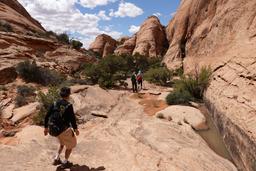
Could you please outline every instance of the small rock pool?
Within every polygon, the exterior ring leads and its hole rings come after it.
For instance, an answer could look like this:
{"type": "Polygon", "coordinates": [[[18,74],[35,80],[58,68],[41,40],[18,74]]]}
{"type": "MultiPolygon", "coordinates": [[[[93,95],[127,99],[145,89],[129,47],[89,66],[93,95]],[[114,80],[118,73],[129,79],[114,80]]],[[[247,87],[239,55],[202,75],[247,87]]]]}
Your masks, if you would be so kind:
{"type": "Polygon", "coordinates": [[[218,130],[214,124],[210,114],[204,104],[200,105],[199,110],[205,115],[207,122],[207,124],[209,128],[208,130],[198,131],[197,132],[207,143],[212,150],[216,153],[224,158],[228,159],[229,161],[233,162],[232,158],[229,153],[225,145],[221,135],[220,134],[218,130]]]}

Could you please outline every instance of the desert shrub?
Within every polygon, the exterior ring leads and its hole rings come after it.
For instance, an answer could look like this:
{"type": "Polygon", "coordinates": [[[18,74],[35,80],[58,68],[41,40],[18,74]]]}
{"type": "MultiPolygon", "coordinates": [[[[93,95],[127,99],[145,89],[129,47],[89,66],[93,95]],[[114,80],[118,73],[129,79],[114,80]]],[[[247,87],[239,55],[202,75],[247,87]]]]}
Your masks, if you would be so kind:
{"type": "Polygon", "coordinates": [[[18,95],[17,95],[15,99],[15,106],[17,107],[21,107],[28,104],[26,97],[25,99],[24,96],[18,95]]]}
{"type": "Polygon", "coordinates": [[[157,118],[161,119],[165,119],[164,115],[162,114],[164,113],[158,113],[157,116],[157,118]]]}
{"type": "Polygon", "coordinates": [[[110,55],[101,60],[98,64],[89,64],[86,66],[85,67],[84,73],[94,84],[98,83],[101,87],[106,88],[110,88],[114,86],[117,82],[123,80],[127,78],[126,72],[127,70],[127,64],[125,60],[125,59],[120,56],[110,55]]]}
{"type": "Polygon", "coordinates": [[[168,84],[166,83],[171,79],[172,73],[171,75],[171,71],[170,71],[165,67],[160,67],[156,68],[152,68],[147,71],[144,76],[145,80],[149,81],[149,82],[164,86],[168,84]]]}
{"type": "Polygon", "coordinates": [[[135,56],[127,55],[118,56],[116,55],[110,55],[100,60],[98,63],[94,64],[88,64],[84,65],[84,69],[83,73],[86,77],[88,79],[94,84],[98,84],[102,87],[106,88],[110,88],[116,85],[118,84],[116,83],[122,84],[124,80],[125,80],[129,77],[128,76],[132,74],[132,72],[140,70],[144,72],[145,71],[146,71],[150,68],[154,68],[162,66],[160,58],[150,58],[137,54],[133,55],[135,56]]]}
{"type": "Polygon", "coordinates": [[[12,27],[8,22],[4,21],[0,21],[0,30],[6,32],[13,32],[13,28],[12,27]]]}
{"type": "Polygon", "coordinates": [[[33,119],[34,124],[39,125],[43,125],[44,123],[44,119],[46,115],[48,110],[53,103],[60,98],[58,88],[56,87],[50,87],[47,94],[42,93],[44,92],[39,92],[38,96],[39,98],[39,102],[41,103],[41,107],[39,113],[34,116],[33,119]]]}
{"type": "Polygon", "coordinates": [[[169,94],[166,98],[166,100],[167,104],[171,105],[184,104],[188,104],[189,102],[189,101],[193,100],[193,98],[191,94],[187,91],[182,90],[178,91],[180,90],[175,90],[175,91],[169,94]]]}
{"type": "Polygon", "coordinates": [[[62,34],[57,35],[57,40],[62,43],[69,44],[69,37],[66,33],[62,33],[62,34]]]}
{"type": "Polygon", "coordinates": [[[51,85],[56,85],[60,84],[63,80],[63,78],[61,75],[54,71],[48,70],[50,69],[40,67],[34,62],[25,61],[18,64],[16,69],[19,75],[27,82],[32,82],[44,85],[44,86],[51,85]]]}
{"type": "Polygon", "coordinates": [[[210,68],[208,67],[203,67],[199,70],[194,70],[196,71],[192,74],[187,75],[189,76],[182,76],[181,79],[176,81],[175,85],[175,89],[180,90],[185,90],[189,92],[193,97],[197,99],[201,99],[203,98],[203,94],[209,83],[211,74],[212,73],[210,68]]]}
{"type": "Polygon", "coordinates": [[[70,45],[71,43],[72,48],[76,49],[77,50],[81,49],[81,48],[83,45],[83,43],[77,40],[71,40],[70,45]]]}
{"type": "Polygon", "coordinates": [[[26,105],[30,102],[34,101],[35,93],[35,88],[24,85],[22,86],[18,86],[17,89],[17,95],[15,99],[15,103],[16,107],[20,107],[26,105]]]}
{"type": "Polygon", "coordinates": [[[2,85],[0,85],[0,91],[7,91],[7,90],[6,86],[2,85]]]}
{"type": "Polygon", "coordinates": [[[189,74],[191,75],[185,76],[183,75],[180,80],[175,81],[174,90],[174,91],[169,94],[166,99],[167,103],[171,105],[172,104],[185,104],[189,102],[190,101],[196,100],[200,100],[203,98],[203,94],[209,83],[211,74],[212,73],[210,68],[208,67],[204,67],[200,69],[202,70],[196,70],[194,74],[189,74]]]}
{"type": "Polygon", "coordinates": [[[20,95],[25,96],[23,97],[35,95],[35,88],[33,87],[28,86],[24,85],[20,86],[18,86],[17,89],[17,93],[20,95]]]}

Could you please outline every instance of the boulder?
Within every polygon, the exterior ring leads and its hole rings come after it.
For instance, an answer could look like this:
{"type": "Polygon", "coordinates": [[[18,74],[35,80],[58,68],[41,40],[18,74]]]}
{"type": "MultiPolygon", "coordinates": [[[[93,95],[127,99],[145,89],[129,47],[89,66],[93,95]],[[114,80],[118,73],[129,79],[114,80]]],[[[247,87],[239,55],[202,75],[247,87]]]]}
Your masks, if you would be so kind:
{"type": "Polygon", "coordinates": [[[204,115],[198,109],[191,107],[187,106],[182,106],[176,105],[172,106],[171,106],[163,110],[156,113],[156,117],[157,117],[162,114],[163,118],[172,118],[172,121],[177,123],[181,123],[183,122],[187,123],[192,126],[195,130],[203,130],[208,129],[208,127],[206,123],[206,119],[204,115]]]}
{"type": "Polygon", "coordinates": [[[13,109],[15,108],[15,104],[10,104],[10,105],[2,110],[2,113],[1,118],[4,119],[10,119],[13,115],[13,109]]]}
{"type": "Polygon", "coordinates": [[[33,114],[37,111],[40,104],[41,103],[36,102],[34,103],[32,103],[22,107],[14,109],[13,112],[13,118],[12,116],[11,121],[15,123],[18,122],[23,119],[33,114]]]}

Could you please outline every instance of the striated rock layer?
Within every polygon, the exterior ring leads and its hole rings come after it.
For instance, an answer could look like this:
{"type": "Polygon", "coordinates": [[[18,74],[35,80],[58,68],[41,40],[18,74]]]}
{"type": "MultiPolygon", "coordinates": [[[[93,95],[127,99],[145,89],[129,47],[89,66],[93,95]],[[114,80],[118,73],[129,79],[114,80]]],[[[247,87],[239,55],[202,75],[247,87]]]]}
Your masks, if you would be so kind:
{"type": "Polygon", "coordinates": [[[220,130],[224,138],[226,144],[235,162],[241,170],[255,171],[256,169],[256,107],[256,38],[256,1],[240,0],[183,0],[176,14],[167,27],[167,35],[170,45],[163,61],[172,69],[183,67],[186,73],[200,66],[205,66],[210,65],[214,71],[213,75],[213,79],[205,95],[208,104],[213,114],[214,119],[220,130]]]}
{"type": "Polygon", "coordinates": [[[1,0],[0,3],[0,20],[2,21],[6,21],[13,27],[15,32],[24,33],[28,33],[29,31],[34,32],[39,32],[43,33],[46,31],[45,30],[38,21],[37,21],[30,16],[30,15],[20,3],[16,0],[1,0]]]}
{"type": "Polygon", "coordinates": [[[0,3],[0,78],[0,85],[9,83],[15,80],[17,76],[15,69],[16,64],[25,60],[34,60],[38,63],[45,63],[42,65],[51,69],[54,69],[66,74],[77,70],[83,62],[91,62],[95,60],[90,54],[85,51],[78,51],[66,45],[60,44],[55,38],[51,38],[47,36],[43,27],[39,23],[39,22],[32,18],[24,8],[15,0],[1,0],[0,3]],[[54,66],[49,68],[49,65],[54,66]]]}

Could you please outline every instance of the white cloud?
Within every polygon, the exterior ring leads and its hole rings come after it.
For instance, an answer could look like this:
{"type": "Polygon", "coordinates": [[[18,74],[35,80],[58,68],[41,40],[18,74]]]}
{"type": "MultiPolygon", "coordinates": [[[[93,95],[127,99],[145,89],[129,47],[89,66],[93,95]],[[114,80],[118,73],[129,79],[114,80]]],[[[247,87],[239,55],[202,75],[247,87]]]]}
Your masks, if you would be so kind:
{"type": "Polygon", "coordinates": [[[86,49],[88,46],[94,39],[98,34],[104,33],[113,36],[117,37],[122,35],[122,33],[112,30],[107,31],[99,29],[99,20],[107,20],[111,18],[105,15],[105,11],[101,11],[97,14],[90,14],[86,13],[84,14],[77,10],[75,4],[79,1],[77,0],[22,0],[18,0],[27,10],[35,19],[42,23],[43,27],[47,29],[47,30],[51,30],[55,32],[60,33],[64,32],[71,33],[71,37],[72,36],[76,35],[77,37],[84,38],[83,42],[86,49]]]}
{"type": "Polygon", "coordinates": [[[96,6],[100,6],[107,5],[109,3],[117,1],[115,0],[79,0],[79,2],[83,7],[90,8],[95,8],[96,6]]]}
{"type": "Polygon", "coordinates": [[[170,14],[173,18],[175,16],[176,12],[173,12],[170,14]]]}
{"type": "Polygon", "coordinates": [[[104,20],[111,20],[111,18],[110,17],[106,15],[106,12],[102,10],[103,11],[99,11],[98,16],[99,17],[104,20]]]}
{"type": "Polygon", "coordinates": [[[129,32],[133,34],[134,34],[139,31],[140,27],[140,26],[131,25],[129,29],[129,32]]]}
{"type": "Polygon", "coordinates": [[[111,8],[110,13],[109,15],[113,17],[136,17],[143,14],[143,10],[135,5],[135,4],[127,2],[121,2],[119,5],[119,7],[117,11],[115,11],[112,9],[111,8]]]}
{"type": "Polygon", "coordinates": [[[162,15],[162,14],[158,12],[153,14],[153,15],[157,17],[163,16],[162,15]]]}

